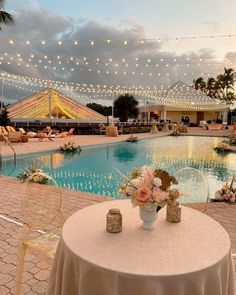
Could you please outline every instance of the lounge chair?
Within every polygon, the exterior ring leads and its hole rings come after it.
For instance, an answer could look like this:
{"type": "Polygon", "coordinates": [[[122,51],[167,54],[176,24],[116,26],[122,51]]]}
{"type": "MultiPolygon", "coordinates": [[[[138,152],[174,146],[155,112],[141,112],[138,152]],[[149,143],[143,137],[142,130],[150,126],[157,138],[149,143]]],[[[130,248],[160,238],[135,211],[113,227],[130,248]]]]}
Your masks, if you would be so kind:
{"type": "Polygon", "coordinates": [[[5,127],[1,126],[0,129],[1,127],[1,133],[5,135],[6,137],[8,134],[8,133],[5,127]]]}
{"type": "Polygon", "coordinates": [[[51,141],[53,141],[53,138],[55,138],[55,135],[52,135],[52,130],[50,130],[50,132],[48,134],[44,132],[38,133],[38,136],[39,140],[37,141],[42,142],[44,138],[46,138],[50,140],[51,141]]]}
{"type": "Polygon", "coordinates": [[[21,133],[22,131],[22,134],[26,134],[27,132],[23,129],[25,128],[18,128],[21,133]]]}
{"type": "Polygon", "coordinates": [[[15,128],[14,128],[10,126],[6,126],[5,128],[8,133],[16,132],[15,128]]]}
{"type": "Polygon", "coordinates": [[[103,124],[102,124],[98,127],[100,127],[100,135],[106,134],[106,126],[103,124]]]}
{"type": "Polygon", "coordinates": [[[199,127],[203,127],[208,124],[207,123],[205,120],[201,120],[199,123],[199,127]]]}
{"type": "Polygon", "coordinates": [[[10,132],[8,135],[8,141],[11,143],[20,143],[18,142],[22,143],[22,133],[19,131],[15,131],[17,132],[10,132]]]}
{"type": "Polygon", "coordinates": [[[70,128],[70,129],[67,135],[70,136],[72,136],[75,128],[70,128]]]}

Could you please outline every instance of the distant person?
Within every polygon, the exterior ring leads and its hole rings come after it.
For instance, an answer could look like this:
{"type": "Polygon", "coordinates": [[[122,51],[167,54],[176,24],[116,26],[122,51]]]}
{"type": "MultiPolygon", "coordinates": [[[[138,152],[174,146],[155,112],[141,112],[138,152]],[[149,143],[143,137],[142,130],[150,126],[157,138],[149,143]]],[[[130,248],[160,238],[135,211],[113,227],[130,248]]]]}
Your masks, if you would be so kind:
{"type": "Polygon", "coordinates": [[[184,120],[186,125],[189,125],[190,119],[187,115],[184,120]]]}
{"type": "Polygon", "coordinates": [[[185,123],[185,119],[184,116],[182,116],[181,121],[181,123],[185,123]]]}

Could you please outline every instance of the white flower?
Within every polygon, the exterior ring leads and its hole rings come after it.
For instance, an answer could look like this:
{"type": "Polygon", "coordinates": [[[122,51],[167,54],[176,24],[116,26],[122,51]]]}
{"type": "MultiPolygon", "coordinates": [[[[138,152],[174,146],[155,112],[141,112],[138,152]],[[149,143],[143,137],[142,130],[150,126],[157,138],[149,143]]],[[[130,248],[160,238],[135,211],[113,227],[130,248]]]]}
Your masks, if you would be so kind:
{"type": "Polygon", "coordinates": [[[138,188],[142,186],[142,180],[138,178],[136,178],[130,181],[131,186],[135,186],[133,187],[138,188]]]}
{"type": "Polygon", "coordinates": [[[125,190],[128,195],[132,196],[136,190],[134,187],[128,185],[125,190]]]}
{"type": "Polygon", "coordinates": [[[157,177],[158,178],[154,178],[153,182],[155,186],[159,187],[163,184],[162,183],[161,179],[157,177]]]}

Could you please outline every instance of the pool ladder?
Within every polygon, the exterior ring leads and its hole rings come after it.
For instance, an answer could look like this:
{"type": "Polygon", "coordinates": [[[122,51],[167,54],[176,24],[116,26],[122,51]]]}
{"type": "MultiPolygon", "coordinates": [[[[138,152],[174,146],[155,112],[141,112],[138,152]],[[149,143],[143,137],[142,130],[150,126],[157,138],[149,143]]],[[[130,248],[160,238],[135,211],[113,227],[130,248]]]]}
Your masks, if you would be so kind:
{"type": "MultiPolygon", "coordinates": [[[[2,135],[3,139],[4,139],[5,143],[9,145],[13,152],[14,160],[14,164],[16,164],[16,154],[15,150],[12,145],[11,143],[6,136],[2,135]]],[[[2,158],[1,147],[0,150],[0,163],[2,166],[2,158]]]]}

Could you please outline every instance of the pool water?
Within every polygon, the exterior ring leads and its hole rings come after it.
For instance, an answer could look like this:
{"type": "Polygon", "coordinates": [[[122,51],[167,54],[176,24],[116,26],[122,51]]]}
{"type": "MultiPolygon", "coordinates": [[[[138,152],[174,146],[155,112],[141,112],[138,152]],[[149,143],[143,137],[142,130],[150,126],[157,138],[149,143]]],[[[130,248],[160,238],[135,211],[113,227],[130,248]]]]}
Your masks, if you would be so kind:
{"type": "Polygon", "coordinates": [[[171,174],[183,167],[191,167],[201,170],[208,179],[211,197],[217,189],[221,187],[222,183],[230,179],[236,170],[236,154],[232,153],[223,154],[219,154],[213,150],[213,147],[222,140],[222,138],[206,137],[195,137],[189,136],[171,137],[167,137],[157,138],[141,140],[136,143],[126,143],[126,142],[110,145],[105,145],[97,147],[84,148],[80,154],[70,155],[66,155],[60,152],[55,152],[41,155],[37,154],[26,157],[18,158],[16,164],[11,160],[3,160],[1,168],[1,174],[16,177],[26,167],[36,166],[44,169],[48,173],[52,176],[61,187],[114,197],[118,197],[117,191],[120,184],[124,181],[117,172],[117,169],[126,175],[134,167],[139,167],[145,165],[155,164],[156,166],[166,170],[171,174]]]}

